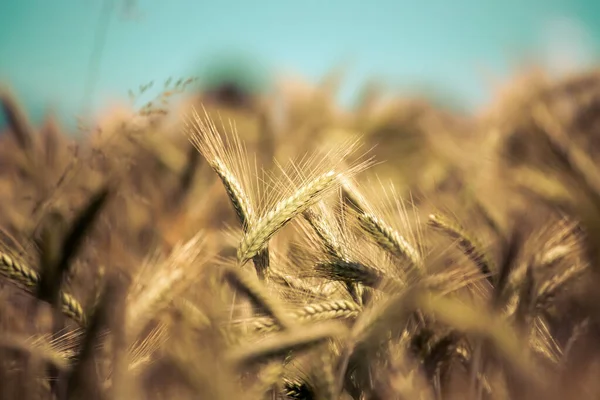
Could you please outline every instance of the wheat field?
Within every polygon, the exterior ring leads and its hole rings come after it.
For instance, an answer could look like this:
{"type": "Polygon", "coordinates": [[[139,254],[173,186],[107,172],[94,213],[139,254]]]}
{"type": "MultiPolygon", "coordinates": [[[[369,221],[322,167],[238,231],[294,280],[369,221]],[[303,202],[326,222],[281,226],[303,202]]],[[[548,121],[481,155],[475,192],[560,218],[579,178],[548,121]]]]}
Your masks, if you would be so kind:
{"type": "Polygon", "coordinates": [[[158,97],[134,113],[112,113],[77,134],[64,129],[51,116],[35,127],[9,90],[2,91],[0,101],[9,126],[0,136],[0,398],[5,399],[458,399],[597,399],[600,394],[600,217],[600,116],[600,72],[594,70],[555,80],[538,71],[519,76],[478,116],[464,116],[417,98],[384,99],[376,89],[367,85],[357,107],[346,112],[335,105],[336,83],[284,86],[274,95],[257,95],[229,90],[186,94],[179,107],[169,107],[170,98],[181,95],[191,80],[168,81],[158,97]]]}

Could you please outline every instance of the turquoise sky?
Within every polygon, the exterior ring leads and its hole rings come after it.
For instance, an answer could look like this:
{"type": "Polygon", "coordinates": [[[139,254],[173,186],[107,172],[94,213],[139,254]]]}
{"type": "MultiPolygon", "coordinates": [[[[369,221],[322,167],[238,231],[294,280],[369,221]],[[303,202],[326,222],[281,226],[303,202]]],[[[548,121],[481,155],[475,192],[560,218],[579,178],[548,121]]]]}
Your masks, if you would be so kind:
{"type": "Polygon", "coordinates": [[[136,0],[0,0],[0,83],[8,83],[34,113],[39,116],[48,106],[58,110],[67,120],[81,111],[95,34],[104,1],[115,1],[93,97],[93,108],[104,107],[111,98],[126,99],[127,91],[151,80],[163,81],[168,77],[194,74],[203,65],[225,50],[242,52],[255,58],[266,71],[291,71],[316,80],[341,62],[350,62],[342,100],[352,99],[360,83],[373,76],[379,77],[393,88],[414,87],[437,87],[472,108],[484,103],[490,94],[486,75],[505,77],[516,62],[526,58],[550,61],[557,66],[564,64],[581,65],[595,61],[600,38],[600,1],[536,0],[370,0],[245,0],[136,0]],[[133,3],[137,17],[124,17],[124,9],[133,3]]]}

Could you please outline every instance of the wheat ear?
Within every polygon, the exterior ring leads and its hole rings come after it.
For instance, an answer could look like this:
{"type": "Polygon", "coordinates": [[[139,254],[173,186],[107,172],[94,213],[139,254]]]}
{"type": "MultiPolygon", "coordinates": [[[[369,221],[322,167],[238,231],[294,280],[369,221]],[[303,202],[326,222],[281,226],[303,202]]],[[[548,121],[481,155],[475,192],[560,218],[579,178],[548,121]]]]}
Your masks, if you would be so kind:
{"type": "MultiPolygon", "coordinates": [[[[306,305],[300,309],[290,313],[290,317],[297,321],[302,323],[338,319],[342,320],[355,318],[362,312],[362,308],[353,302],[345,300],[334,300],[332,301],[324,302],[306,305]]],[[[250,326],[255,330],[261,332],[268,332],[278,330],[279,328],[278,324],[270,318],[258,318],[250,321],[250,326]]]]}
{"type": "Polygon", "coordinates": [[[480,250],[480,246],[465,230],[465,229],[440,215],[430,214],[428,222],[430,226],[441,231],[458,242],[458,245],[461,250],[479,269],[483,275],[487,277],[488,281],[494,286],[494,282],[490,267],[491,263],[487,258],[484,252],[480,250]]]}
{"type": "Polygon", "coordinates": [[[357,213],[357,217],[361,227],[382,249],[397,257],[408,261],[415,269],[420,270],[423,266],[423,261],[418,251],[401,235],[384,221],[376,217],[373,213],[369,212],[366,200],[347,180],[342,187],[342,193],[345,200],[357,213]]]}
{"type": "Polygon", "coordinates": [[[269,240],[274,235],[284,226],[297,215],[305,210],[317,201],[319,197],[332,188],[341,175],[332,170],[321,175],[304,185],[291,196],[278,202],[274,208],[256,222],[245,235],[238,249],[238,261],[243,265],[267,246],[269,240]]]}
{"type": "MultiPolygon", "coordinates": [[[[18,284],[26,288],[28,292],[33,293],[40,281],[40,276],[37,272],[14,259],[6,253],[0,251],[0,273],[13,282],[18,284]]],[[[86,316],[80,303],[70,294],[61,291],[60,296],[62,305],[61,310],[64,314],[82,326],[86,326],[86,316]]]]}

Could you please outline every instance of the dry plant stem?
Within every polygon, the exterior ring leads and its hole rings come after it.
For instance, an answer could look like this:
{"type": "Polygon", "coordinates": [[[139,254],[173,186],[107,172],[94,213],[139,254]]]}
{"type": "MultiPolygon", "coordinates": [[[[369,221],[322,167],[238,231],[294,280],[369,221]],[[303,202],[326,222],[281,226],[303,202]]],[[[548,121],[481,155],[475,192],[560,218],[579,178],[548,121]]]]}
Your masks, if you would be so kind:
{"type": "Polygon", "coordinates": [[[266,247],[271,237],[297,215],[305,210],[317,201],[319,197],[334,186],[341,176],[333,171],[329,171],[307,183],[299,189],[291,196],[281,201],[270,211],[263,217],[259,219],[255,225],[246,233],[238,249],[238,259],[241,265],[245,264],[249,260],[266,247]]]}
{"type": "MultiPolygon", "coordinates": [[[[15,260],[8,254],[0,252],[0,273],[21,287],[25,287],[28,292],[34,294],[40,279],[39,274],[35,271],[15,260]]],[[[86,317],[80,303],[74,297],[67,293],[60,291],[61,305],[62,313],[76,322],[81,326],[85,326],[86,322],[86,317]]]]}
{"type": "Polygon", "coordinates": [[[458,242],[458,246],[463,252],[479,269],[492,285],[494,285],[494,280],[491,273],[490,264],[485,255],[476,244],[474,239],[470,237],[463,228],[443,217],[439,215],[430,214],[428,222],[430,226],[443,232],[450,237],[458,242]]]}

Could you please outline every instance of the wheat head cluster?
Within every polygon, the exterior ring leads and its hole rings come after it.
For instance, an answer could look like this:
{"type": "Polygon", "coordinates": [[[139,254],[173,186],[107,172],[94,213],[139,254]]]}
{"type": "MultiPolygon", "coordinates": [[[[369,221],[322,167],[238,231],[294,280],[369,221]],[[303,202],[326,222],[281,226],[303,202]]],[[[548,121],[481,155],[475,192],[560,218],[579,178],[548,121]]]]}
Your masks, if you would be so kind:
{"type": "Polygon", "coordinates": [[[168,81],[160,95],[134,113],[112,112],[78,135],[63,130],[51,115],[35,127],[9,90],[2,91],[0,101],[9,126],[0,137],[0,399],[325,399],[596,399],[600,397],[600,97],[600,72],[594,70],[559,79],[534,71],[514,80],[477,116],[465,116],[418,98],[385,98],[374,85],[367,85],[354,109],[342,111],[334,103],[338,83],[333,77],[316,86],[288,84],[267,95],[247,94],[235,101],[217,93],[193,93],[176,113],[166,106],[193,80],[168,81]]]}

